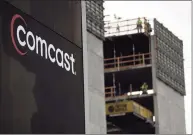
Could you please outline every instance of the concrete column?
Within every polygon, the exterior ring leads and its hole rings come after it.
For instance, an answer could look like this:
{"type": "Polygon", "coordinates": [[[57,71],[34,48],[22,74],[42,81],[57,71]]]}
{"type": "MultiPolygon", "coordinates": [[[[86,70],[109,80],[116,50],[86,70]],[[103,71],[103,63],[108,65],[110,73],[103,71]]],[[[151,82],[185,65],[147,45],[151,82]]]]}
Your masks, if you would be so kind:
{"type": "Polygon", "coordinates": [[[86,5],[85,1],[81,1],[82,11],[82,37],[83,53],[83,66],[84,82],[84,94],[85,110],[85,133],[88,134],[90,133],[89,126],[89,99],[88,82],[88,61],[87,44],[87,37],[86,20],[86,5]]]}
{"type": "Polygon", "coordinates": [[[156,58],[155,42],[155,38],[156,37],[152,36],[151,44],[152,54],[152,63],[153,83],[153,88],[156,93],[156,96],[154,96],[154,108],[156,124],[156,134],[184,134],[186,133],[185,122],[185,114],[184,101],[184,97],[163,82],[159,80],[156,76],[156,62],[155,64],[156,58]]]}
{"type": "Polygon", "coordinates": [[[84,84],[85,104],[85,120],[86,134],[106,134],[106,124],[105,105],[104,84],[104,74],[103,53],[103,41],[99,39],[91,33],[87,32],[86,27],[86,16],[85,1],[82,1],[82,22],[83,42],[83,49],[84,69],[84,84]]]}

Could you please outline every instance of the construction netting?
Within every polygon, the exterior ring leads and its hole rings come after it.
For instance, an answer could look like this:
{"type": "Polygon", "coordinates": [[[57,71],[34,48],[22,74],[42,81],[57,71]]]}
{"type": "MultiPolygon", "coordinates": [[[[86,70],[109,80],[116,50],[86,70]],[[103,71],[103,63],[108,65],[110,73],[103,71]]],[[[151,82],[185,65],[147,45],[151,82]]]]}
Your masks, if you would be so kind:
{"type": "Polygon", "coordinates": [[[155,36],[156,56],[156,74],[159,79],[164,82],[177,91],[182,94],[185,95],[185,86],[184,73],[183,54],[183,42],[170,31],[159,22],[155,19],[154,22],[155,32],[155,36]]]}

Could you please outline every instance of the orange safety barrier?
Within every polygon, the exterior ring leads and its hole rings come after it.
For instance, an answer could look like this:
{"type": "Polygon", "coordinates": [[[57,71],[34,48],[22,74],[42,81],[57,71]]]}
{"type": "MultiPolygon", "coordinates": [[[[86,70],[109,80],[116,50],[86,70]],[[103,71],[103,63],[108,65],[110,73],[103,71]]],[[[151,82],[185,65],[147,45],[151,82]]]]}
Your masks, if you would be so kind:
{"type": "Polygon", "coordinates": [[[115,87],[113,86],[109,87],[105,87],[105,97],[114,97],[115,95],[115,87]]]}
{"type": "Polygon", "coordinates": [[[138,54],[126,56],[117,57],[113,58],[108,58],[104,60],[104,65],[105,69],[113,68],[117,68],[120,69],[122,67],[132,67],[142,65],[150,64],[151,62],[151,54],[149,53],[144,53],[142,54],[138,54]]]}

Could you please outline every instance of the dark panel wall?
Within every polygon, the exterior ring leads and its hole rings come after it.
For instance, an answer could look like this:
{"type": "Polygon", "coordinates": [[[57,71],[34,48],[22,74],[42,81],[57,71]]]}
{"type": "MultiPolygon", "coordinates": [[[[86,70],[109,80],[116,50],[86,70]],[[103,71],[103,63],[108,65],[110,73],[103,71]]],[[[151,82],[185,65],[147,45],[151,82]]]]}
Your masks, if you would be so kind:
{"type": "MultiPolygon", "coordinates": [[[[41,22],[57,31],[55,32],[51,30],[24,13],[17,9],[7,3],[1,1],[0,6],[0,133],[75,133],[85,133],[84,102],[82,58],[82,49],[78,47],[81,46],[81,29],[81,20],[78,20],[76,26],[80,31],[77,32],[76,29],[69,29],[75,25],[72,21],[63,24],[58,22],[63,18],[62,14],[71,14],[71,4],[69,4],[69,9],[62,13],[58,12],[63,7],[59,5],[57,11],[56,10],[57,3],[58,5],[66,4],[59,1],[54,2],[52,1],[38,2],[40,3],[29,1],[12,1],[12,3],[26,12],[31,14],[41,22]],[[52,63],[34,52],[28,51],[27,55],[22,56],[18,54],[13,46],[12,40],[10,34],[10,24],[13,14],[19,14],[24,18],[27,24],[26,30],[31,30],[36,35],[40,36],[48,42],[46,43],[51,43],[56,47],[70,54],[74,54],[76,75],[74,75],[70,72],[66,72],[63,68],[59,67],[56,63],[52,63]],[[62,32],[62,36],[66,36],[67,40],[56,33],[62,32]],[[51,10],[48,7],[52,5],[55,9],[51,10]],[[68,41],[69,40],[78,44],[78,46],[68,41]],[[55,10],[58,16],[51,11],[55,10]],[[37,11],[41,12],[39,15],[37,11]],[[75,32],[78,35],[74,35],[75,32]]],[[[21,21],[16,21],[15,27],[20,24],[24,26],[21,21]]],[[[20,39],[24,40],[25,38],[22,34],[20,39]]],[[[19,48],[25,50],[28,48],[19,48]]],[[[15,42],[18,46],[18,41],[15,42]]],[[[31,40],[28,41],[32,44],[31,40]]]]}
{"type": "Polygon", "coordinates": [[[79,36],[81,33],[81,2],[77,0],[76,1],[60,0],[57,1],[53,0],[48,0],[44,1],[38,0],[6,0],[8,1],[15,6],[44,24],[53,30],[72,41],[79,46],[81,46],[81,36],[79,36]]]}
{"type": "Polygon", "coordinates": [[[156,37],[156,42],[155,40],[156,46],[156,73],[158,78],[165,83],[171,87],[175,90],[183,95],[185,95],[185,87],[184,72],[183,53],[183,42],[170,31],[155,19],[154,20],[154,29],[156,37]]]}
{"type": "Polygon", "coordinates": [[[86,18],[87,26],[87,30],[98,38],[102,40],[104,40],[104,17],[103,12],[104,8],[103,5],[104,1],[102,0],[86,0],[86,18]]]}

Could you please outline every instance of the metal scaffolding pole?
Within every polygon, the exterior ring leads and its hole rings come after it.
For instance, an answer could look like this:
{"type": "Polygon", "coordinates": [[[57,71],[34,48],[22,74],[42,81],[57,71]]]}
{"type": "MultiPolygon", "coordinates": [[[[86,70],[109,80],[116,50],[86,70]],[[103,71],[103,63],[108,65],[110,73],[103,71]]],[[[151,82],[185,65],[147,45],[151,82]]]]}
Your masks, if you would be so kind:
{"type": "Polygon", "coordinates": [[[133,65],[135,65],[135,47],[133,43],[133,65]]]}
{"type": "Polygon", "coordinates": [[[116,89],[115,80],[115,74],[113,72],[113,81],[114,93],[114,97],[116,93],[116,89]]]}
{"type": "Polygon", "coordinates": [[[114,65],[116,68],[116,55],[115,44],[114,45],[114,61],[115,65],[114,65]]]}
{"type": "Polygon", "coordinates": [[[121,94],[121,84],[119,82],[119,97],[121,94]]]}

